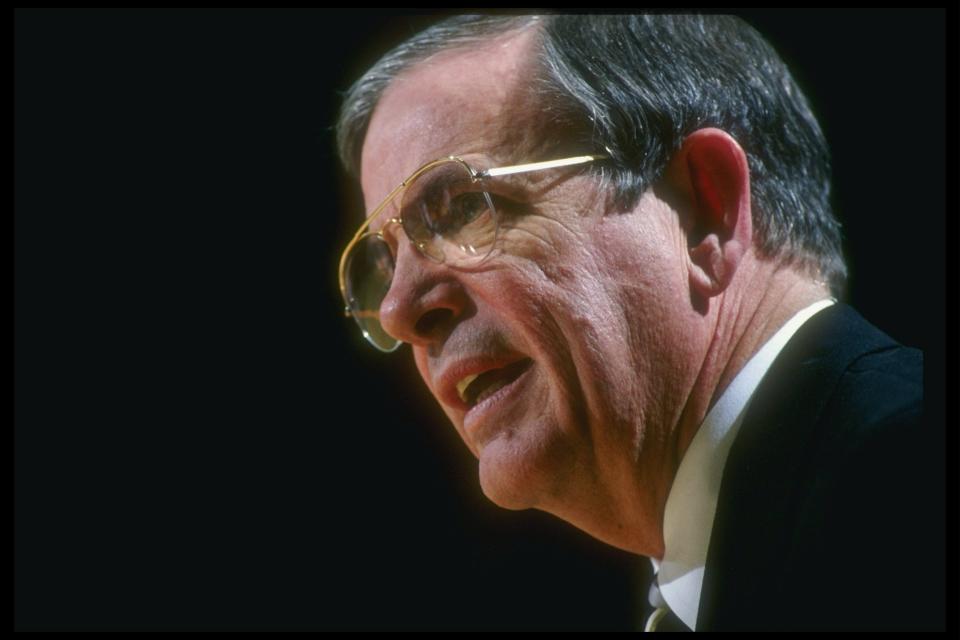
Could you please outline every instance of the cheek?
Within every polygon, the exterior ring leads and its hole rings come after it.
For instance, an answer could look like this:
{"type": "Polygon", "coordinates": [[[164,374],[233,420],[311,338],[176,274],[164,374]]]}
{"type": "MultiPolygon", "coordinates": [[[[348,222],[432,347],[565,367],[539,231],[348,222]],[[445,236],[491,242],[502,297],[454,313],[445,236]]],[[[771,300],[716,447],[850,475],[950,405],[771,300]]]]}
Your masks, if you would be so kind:
{"type": "Polygon", "coordinates": [[[585,239],[578,225],[578,214],[566,207],[547,202],[536,205],[527,205],[517,214],[501,221],[498,242],[506,257],[517,258],[540,265],[547,265],[570,259],[567,255],[571,248],[582,246],[585,239]]]}
{"type": "Polygon", "coordinates": [[[588,414],[595,412],[596,394],[589,387],[623,382],[621,378],[610,373],[609,368],[616,365],[615,353],[623,342],[623,327],[617,310],[617,301],[605,287],[603,280],[596,277],[593,261],[579,257],[575,260],[540,263],[510,256],[511,266],[492,274],[485,289],[489,292],[488,304],[503,327],[508,327],[517,339],[515,344],[535,360],[545,383],[540,406],[552,407],[561,423],[585,426],[588,414]]]}
{"type": "Polygon", "coordinates": [[[615,215],[581,225],[582,231],[568,233],[569,243],[545,242],[559,256],[544,261],[527,260],[522,287],[524,299],[510,303],[525,310],[523,325],[527,333],[535,337],[543,359],[551,364],[554,385],[560,393],[572,395],[558,400],[579,404],[588,422],[616,420],[626,422],[635,421],[643,399],[649,392],[652,355],[658,351],[656,342],[666,319],[661,316],[673,286],[667,282],[676,278],[667,261],[668,248],[658,246],[656,230],[638,224],[637,216],[615,215]]]}
{"type": "Polygon", "coordinates": [[[619,350],[618,367],[607,365],[608,374],[614,379],[606,382],[610,389],[620,395],[619,404],[623,417],[640,416],[638,423],[653,429],[654,425],[670,423],[688,383],[699,346],[690,329],[691,315],[689,292],[683,262],[685,248],[671,223],[672,217],[651,207],[640,216],[609,217],[598,227],[596,240],[609,248],[600,271],[617,293],[617,311],[620,315],[623,329],[618,336],[620,344],[608,344],[608,350],[619,350]]]}
{"type": "Polygon", "coordinates": [[[517,348],[526,351],[543,351],[558,352],[564,350],[564,341],[559,318],[567,314],[564,309],[570,296],[565,292],[563,283],[557,280],[555,270],[538,261],[526,257],[520,258],[510,254],[496,270],[485,275],[483,285],[485,305],[500,328],[508,333],[511,341],[517,348]]]}

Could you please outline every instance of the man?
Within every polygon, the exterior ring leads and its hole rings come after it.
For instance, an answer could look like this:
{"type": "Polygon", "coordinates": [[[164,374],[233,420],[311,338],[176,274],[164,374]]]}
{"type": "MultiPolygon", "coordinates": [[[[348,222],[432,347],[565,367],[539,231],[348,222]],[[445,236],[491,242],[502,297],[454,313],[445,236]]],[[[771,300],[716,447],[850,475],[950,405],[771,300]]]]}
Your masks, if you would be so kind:
{"type": "Polygon", "coordinates": [[[659,574],[651,590],[648,630],[936,628],[943,625],[942,481],[931,433],[923,423],[921,354],[901,347],[837,301],[845,278],[838,225],[829,208],[829,153],[815,118],[783,63],[757,33],[737,19],[717,16],[456,17],[425,31],[388,54],[354,85],[346,99],[338,128],[342,160],[360,179],[369,215],[342,256],[340,279],[347,308],[372,344],[387,352],[409,342],[420,374],[479,463],[479,480],[485,495],[503,508],[547,510],[609,544],[650,558],[659,574]],[[920,549],[932,556],[915,562],[920,549]]]}

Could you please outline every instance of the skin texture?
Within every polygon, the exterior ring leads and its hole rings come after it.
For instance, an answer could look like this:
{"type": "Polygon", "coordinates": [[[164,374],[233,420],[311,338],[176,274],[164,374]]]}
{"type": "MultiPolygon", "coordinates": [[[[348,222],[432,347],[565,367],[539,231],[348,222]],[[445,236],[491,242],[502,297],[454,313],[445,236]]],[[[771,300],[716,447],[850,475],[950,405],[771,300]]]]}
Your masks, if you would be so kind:
{"type": "MultiPolygon", "coordinates": [[[[395,224],[385,230],[398,250],[395,278],[381,309],[381,322],[390,334],[412,345],[417,368],[477,460],[482,491],[496,504],[509,509],[535,508],[550,512],[609,544],[641,555],[663,558],[662,522],[667,496],[681,459],[713,401],[760,346],[796,311],[829,294],[807,276],[758,258],[753,249],[748,163],[738,143],[722,130],[706,129],[693,133],[673,159],[662,183],[649,190],[631,212],[611,212],[594,176],[564,169],[535,173],[502,188],[505,220],[494,256],[479,266],[461,270],[435,263],[420,255],[395,224]],[[478,356],[533,359],[521,396],[476,423],[465,422],[465,411],[440,400],[439,379],[455,362],[478,356]]],[[[440,54],[404,73],[385,92],[373,115],[362,150],[361,182],[368,211],[422,163],[445,155],[471,155],[492,165],[553,159],[521,156],[536,146],[537,136],[548,135],[540,109],[527,92],[535,30],[524,30],[477,49],[440,54]]]]}

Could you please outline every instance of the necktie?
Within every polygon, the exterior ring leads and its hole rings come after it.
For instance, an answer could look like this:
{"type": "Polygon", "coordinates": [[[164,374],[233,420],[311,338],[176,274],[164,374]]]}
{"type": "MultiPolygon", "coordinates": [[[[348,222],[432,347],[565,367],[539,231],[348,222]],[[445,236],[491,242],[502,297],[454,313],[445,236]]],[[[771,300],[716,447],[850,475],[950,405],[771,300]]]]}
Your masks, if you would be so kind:
{"type": "Polygon", "coordinates": [[[692,631],[667,605],[660,592],[657,580],[657,575],[654,575],[648,595],[649,604],[655,609],[650,615],[645,626],[644,631],[649,632],[688,632],[692,631]]]}

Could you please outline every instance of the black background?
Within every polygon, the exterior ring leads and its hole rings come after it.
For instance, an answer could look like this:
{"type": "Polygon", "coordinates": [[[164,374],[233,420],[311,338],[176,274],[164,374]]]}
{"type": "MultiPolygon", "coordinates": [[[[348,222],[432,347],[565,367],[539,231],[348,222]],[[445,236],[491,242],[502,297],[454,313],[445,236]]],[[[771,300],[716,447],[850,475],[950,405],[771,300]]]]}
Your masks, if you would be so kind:
{"type": "MultiPolygon", "coordinates": [[[[369,11],[17,10],[15,24],[15,607],[19,629],[631,629],[647,561],[605,546],[546,513],[500,511],[479,493],[475,462],[419,381],[407,347],[390,357],[366,348],[352,321],[342,317],[335,273],[339,251],[351,230],[342,208],[356,199],[336,163],[331,128],[342,91],[389,47],[434,19],[369,11]]],[[[925,351],[928,408],[943,410],[946,244],[957,238],[945,235],[945,28],[945,12],[865,12],[752,12],[744,14],[779,50],[808,94],[832,147],[836,212],[844,225],[850,274],[848,301],[893,338],[925,351]]]]}

